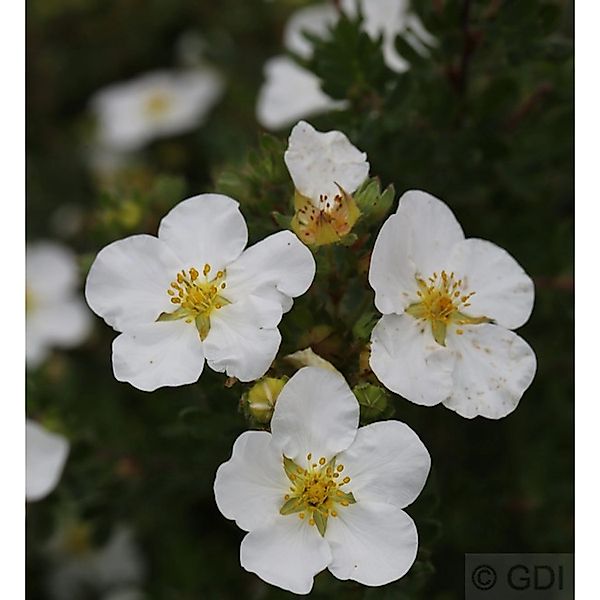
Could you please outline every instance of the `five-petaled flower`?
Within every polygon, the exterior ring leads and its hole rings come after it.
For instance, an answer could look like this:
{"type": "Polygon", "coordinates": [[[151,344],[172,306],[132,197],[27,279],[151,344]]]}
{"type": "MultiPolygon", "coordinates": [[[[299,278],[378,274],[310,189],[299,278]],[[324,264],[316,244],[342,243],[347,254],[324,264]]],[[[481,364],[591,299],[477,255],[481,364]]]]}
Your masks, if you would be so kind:
{"type": "Polygon", "coordinates": [[[246,381],[257,379],[267,371],[277,352],[281,339],[277,327],[284,313],[292,307],[293,299],[308,290],[315,273],[315,264],[311,252],[289,231],[279,232],[244,250],[248,236],[247,226],[235,200],[219,194],[204,194],[183,201],[170,211],[160,224],[158,236],[135,235],[113,243],[101,250],[92,265],[86,283],[86,298],[90,307],[117,331],[122,332],[113,342],[113,368],[115,377],[145,391],[195,382],[201,374],[205,359],[211,368],[246,381]]]}
{"type": "Polygon", "coordinates": [[[389,389],[418,404],[430,406],[441,403],[464,417],[472,418],[478,415],[495,419],[503,417],[515,409],[522,395],[532,382],[536,368],[536,357],[529,345],[512,331],[525,323],[531,314],[534,298],[533,281],[507,252],[490,242],[478,239],[466,239],[458,222],[446,204],[425,192],[409,191],[401,197],[398,210],[384,224],[375,243],[368,279],[375,292],[375,305],[383,316],[372,332],[370,365],[379,380],[389,389]]]}
{"type": "Polygon", "coordinates": [[[418,545],[415,524],[402,509],[413,502],[422,490],[430,468],[429,454],[417,435],[406,425],[398,421],[379,422],[358,429],[359,404],[341,374],[317,367],[304,367],[289,380],[279,395],[271,424],[272,433],[248,430],[236,439],[231,459],[219,467],[214,485],[216,501],[221,512],[248,533],[241,543],[241,565],[270,583],[299,594],[311,591],[314,576],[327,567],[340,580],[351,579],[366,585],[383,585],[404,576],[414,561],[418,545]]]}
{"type": "Polygon", "coordinates": [[[365,153],[357,149],[341,131],[318,132],[308,122],[300,121],[292,130],[284,157],[285,162],[295,186],[295,215],[292,221],[292,228],[305,244],[317,246],[336,242],[349,233],[361,214],[351,195],[369,175],[369,166],[365,153]]]}
{"type": "Polygon", "coordinates": [[[137,150],[156,138],[179,134],[192,129],[200,124],[222,93],[223,85],[221,77],[211,68],[201,68],[181,71],[158,71],[144,74],[133,80],[110,85],[96,93],[90,103],[98,122],[97,141],[102,150],[115,152],[128,152],[137,150]]]}
{"type": "Polygon", "coordinates": [[[56,242],[40,241],[28,245],[26,252],[26,361],[28,366],[35,367],[42,364],[52,347],[72,348],[84,341],[91,328],[91,316],[77,290],[80,284],[79,270],[76,257],[70,249],[56,242]]]}
{"type": "Polygon", "coordinates": [[[53,491],[57,485],[62,474],[69,452],[70,445],[67,439],[60,434],[49,431],[33,420],[26,419],[26,501],[34,501],[41,500],[53,491]]]}

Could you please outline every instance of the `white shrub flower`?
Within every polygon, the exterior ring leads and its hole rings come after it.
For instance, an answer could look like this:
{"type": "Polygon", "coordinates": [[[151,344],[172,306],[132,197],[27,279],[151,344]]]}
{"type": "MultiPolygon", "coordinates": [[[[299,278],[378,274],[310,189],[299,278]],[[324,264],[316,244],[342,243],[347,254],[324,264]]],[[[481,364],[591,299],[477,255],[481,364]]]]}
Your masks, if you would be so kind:
{"type": "Polygon", "coordinates": [[[311,253],[291,231],[281,231],[244,250],[248,237],[247,227],[236,200],[218,194],[204,194],[182,201],[164,217],[159,227],[158,236],[136,235],[114,242],[100,251],[90,269],[85,292],[89,306],[120,334],[114,341],[112,359],[115,378],[147,392],[165,386],[176,386],[195,382],[202,372],[205,358],[211,368],[247,382],[256,379],[267,371],[277,352],[281,338],[277,327],[284,313],[292,307],[293,299],[306,291],[314,278],[315,263],[311,253]]]}
{"type": "Polygon", "coordinates": [[[401,577],[409,570],[415,558],[418,544],[415,523],[402,509],[414,501],[424,486],[430,467],[429,454],[417,435],[406,425],[398,421],[380,422],[358,429],[359,405],[343,377],[338,373],[317,367],[304,367],[288,381],[279,395],[271,424],[272,432],[248,431],[239,436],[234,445],[231,459],[218,468],[214,487],[216,502],[221,512],[248,533],[242,541],[240,555],[241,565],[267,582],[298,594],[309,594],[316,574],[326,568],[340,580],[351,579],[369,586],[383,585],[401,577]]]}
{"type": "Polygon", "coordinates": [[[52,347],[69,348],[76,346],[85,340],[91,328],[91,316],[84,303],[77,295],[76,291],[79,284],[79,276],[76,258],[70,249],[57,243],[48,241],[40,241],[28,245],[26,251],[26,361],[28,366],[35,367],[42,363],[52,347]]]}
{"type": "Polygon", "coordinates": [[[117,152],[127,152],[139,149],[154,139],[186,132],[201,124],[207,114],[222,94],[223,84],[221,77],[216,71],[207,67],[180,71],[159,71],[147,73],[133,80],[111,85],[97,92],[91,101],[91,106],[97,120],[97,142],[102,148],[117,152]]]}
{"type": "Polygon", "coordinates": [[[52,492],[56,487],[62,474],[69,452],[69,442],[64,436],[49,431],[33,420],[26,419],[26,501],[33,501],[41,500],[52,492]]]}
{"type": "MultiPolygon", "coordinates": [[[[302,59],[310,59],[313,54],[313,45],[305,34],[325,39],[329,37],[330,30],[339,20],[340,10],[352,17],[357,17],[359,9],[364,17],[363,26],[366,33],[374,39],[382,35],[383,43],[382,48],[384,59],[389,68],[397,72],[404,72],[408,67],[406,62],[398,53],[395,46],[395,38],[402,33],[417,50],[425,51],[424,43],[432,44],[435,40],[424,28],[418,18],[410,12],[407,0],[341,0],[339,10],[330,3],[311,5],[300,9],[292,14],[285,26],[283,40],[285,48],[302,59]]],[[[302,118],[307,118],[332,110],[344,109],[348,102],[333,99],[323,92],[319,78],[286,56],[278,56],[268,61],[265,66],[265,81],[259,93],[256,112],[258,122],[267,129],[276,130],[287,126],[302,118]]]]}
{"type": "Polygon", "coordinates": [[[292,222],[292,228],[306,244],[317,245],[328,244],[338,241],[351,230],[359,216],[360,212],[351,195],[368,176],[370,167],[365,153],[357,149],[341,131],[318,132],[308,122],[300,121],[292,130],[284,157],[285,162],[296,189],[295,200],[295,216],[292,222]]]}
{"type": "Polygon", "coordinates": [[[512,331],[525,323],[531,314],[534,300],[534,288],[532,280],[508,253],[491,242],[473,238],[467,239],[451,210],[441,201],[423,191],[408,191],[401,197],[398,210],[384,224],[375,243],[370,265],[369,280],[375,292],[375,305],[383,316],[372,332],[370,365],[379,380],[389,389],[418,404],[430,406],[441,403],[464,417],[472,418],[478,415],[497,420],[515,409],[522,395],[532,382],[536,368],[535,354],[528,344],[512,331]]]}
{"type": "Polygon", "coordinates": [[[146,570],[141,552],[135,540],[133,532],[127,525],[118,525],[102,547],[94,547],[89,526],[81,521],[64,525],[54,536],[49,543],[46,552],[54,568],[49,571],[48,585],[50,596],[56,600],[83,600],[90,597],[90,592],[95,597],[105,600],[131,600],[142,600],[144,596],[139,588],[144,578],[146,570]]]}

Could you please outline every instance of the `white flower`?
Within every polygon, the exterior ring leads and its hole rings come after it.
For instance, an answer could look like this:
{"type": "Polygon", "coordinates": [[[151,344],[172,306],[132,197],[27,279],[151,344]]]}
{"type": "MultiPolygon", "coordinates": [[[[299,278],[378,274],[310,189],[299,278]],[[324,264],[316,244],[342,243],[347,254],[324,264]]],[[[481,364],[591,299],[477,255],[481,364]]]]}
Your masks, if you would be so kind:
{"type": "Polygon", "coordinates": [[[260,90],[256,108],[258,121],[261,125],[270,130],[276,130],[284,127],[304,117],[308,117],[346,106],[346,102],[333,100],[322,91],[319,78],[309,71],[301,67],[292,59],[286,56],[278,56],[267,61],[264,68],[265,82],[260,90]]]}
{"type": "Polygon", "coordinates": [[[290,231],[281,231],[244,250],[248,237],[247,227],[236,201],[219,194],[204,194],[183,201],[170,211],[160,224],[158,236],[135,235],[113,243],[101,250],[92,265],[86,283],[86,298],[90,307],[117,331],[122,332],[113,343],[113,370],[118,381],[125,381],[142,390],[151,391],[163,386],[175,386],[195,382],[202,372],[205,358],[211,368],[247,382],[265,374],[277,352],[281,339],[277,327],[284,313],[292,307],[293,299],[308,290],[315,273],[315,262],[310,252],[290,231]]]}
{"type": "Polygon", "coordinates": [[[296,189],[295,202],[295,216],[292,222],[292,228],[304,243],[318,245],[336,242],[351,230],[360,213],[351,195],[369,175],[369,166],[365,153],[357,149],[341,131],[318,132],[308,123],[301,121],[292,130],[284,159],[296,189]]]}
{"type": "Polygon", "coordinates": [[[381,382],[389,389],[418,404],[430,406],[441,403],[468,419],[479,415],[490,418],[501,418],[515,409],[521,396],[531,383],[536,369],[536,355],[526,342],[512,331],[525,323],[531,314],[534,298],[533,281],[507,252],[490,242],[477,239],[465,239],[462,229],[451,211],[443,202],[424,192],[410,190],[401,197],[398,210],[384,224],[375,243],[368,279],[375,292],[375,306],[384,315],[372,332],[371,367],[381,382]]]}
{"type": "Polygon", "coordinates": [[[409,10],[410,6],[408,0],[341,0],[341,7],[347,15],[356,17],[359,9],[363,16],[363,27],[366,33],[373,39],[383,36],[382,49],[386,65],[392,70],[399,73],[407,70],[408,64],[398,53],[395,46],[395,41],[398,35],[405,34],[407,41],[418,50],[424,51],[425,47],[422,42],[430,44],[434,43],[434,38],[426,31],[418,18],[409,10]]]}
{"type": "Polygon", "coordinates": [[[45,497],[55,489],[61,476],[69,451],[69,443],[67,439],[56,433],[50,432],[34,421],[26,419],[26,501],[37,501],[45,497]]]}
{"type": "Polygon", "coordinates": [[[50,542],[48,549],[49,556],[55,566],[51,571],[48,583],[51,596],[57,600],[75,600],[87,598],[92,591],[100,597],[108,599],[117,598],[142,598],[141,592],[136,589],[141,583],[145,573],[143,558],[135,542],[132,530],[125,526],[119,526],[114,530],[104,546],[95,549],[92,545],[89,528],[83,523],[75,523],[63,527],[50,542]]]}
{"type": "Polygon", "coordinates": [[[358,429],[359,404],[341,374],[316,367],[304,367],[290,379],[279,395],[271,424],[272,434],[262,431],[248,431],[239,436],[234,445],[231,459],[219,467],[214,486],[216,501],[221,512],[248,533],[242,541],[240,556],[242,566],[268,582],[298,594],[310,593],[315,575],[327,567],[338,579],[351,579],[366,585],[383,585],[402,577],[413,563],[417,550],[417,533],[413,521],[402,509],[413,502],[424,486],[430,467],[429,454],[417,435],[406,425],[397,421],[380,422],[358,429]]]}
{"type": "Polygon", "coordinates": [[[75,256],[68,248],[53,242],[35,242],[27,247],[26,257],[26,358],[28,366],[35,367],[43,361],[52,347],[71,348],[82,342],[89,333],[91,322],[90,314],[85,305],[76,294],[78,283],[78,268],[75,256]]]}
{"type": "Polygon", "coordinates": [[[222,93],[223,85],[221,78],[216,72],[208,68],[180,71],[159,71],[148,73],[128,82],[114,84],[96,93],[90,102],[98,122],[98,142],[100,146],[115,151],[131,151],[139,149],[155,138],[179,134],[192,129],[200,124],[222,93]]]}
{"type": "MultiPolygon", "coordinates": [[[[265,66],[265,82],[259,93],[257,105],[257,119],[262,126],[272,130],[280,129],[302,118],[306,118],[332,110],[343,109],[348,103],[344,101],[335,101],[323,92],[319,78],[286,56],[279,56],[269,60],[265,66]]],[[[383,37],[383,51],[384,59],[389,68],[399,73],[407,69],[407,62],[396,52],[395,39],[400,33],[404,33],[411,44],[419,50],[424,51],[423,41],[432,44],[434,40],[423,27],[418,18],[409,11],[406,0],[341,0],[340,9],[351,17],[357,17],[359,8],[364,17],[363,28],[372,39],[383,37]]],[[[294,12],[286,24],[283,36],[284,47],[303,59],[310,59],[313,54],[313,45],[305,34],[325,39],[329,37],[330,29],[336,25],[340,14],[332,3],[306,6],[294,12]]]]}

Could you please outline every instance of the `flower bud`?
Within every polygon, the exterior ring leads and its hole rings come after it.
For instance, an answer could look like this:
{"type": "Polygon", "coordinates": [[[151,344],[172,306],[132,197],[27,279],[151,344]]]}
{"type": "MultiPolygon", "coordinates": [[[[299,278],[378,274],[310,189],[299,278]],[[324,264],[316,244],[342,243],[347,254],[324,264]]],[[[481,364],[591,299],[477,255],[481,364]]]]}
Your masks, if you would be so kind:
{"type": "Polygon", "coordinates": [[[359,403],[362,421],[372,421],[382,416],[387,412],[389,407],[388,402],[389,396],[386,390],[378,386],[366,383],[354,387],[353,391],[359,403]]]}
{"type": "Polygon", "coordinates": [[[265,377],[254,384],[247,393],[245,393],[242,399],[242,403],[249,414],[256,422],[263,424],[268,424],[271,419],[277,398],[288,378],[275,378],[265,377]]]}

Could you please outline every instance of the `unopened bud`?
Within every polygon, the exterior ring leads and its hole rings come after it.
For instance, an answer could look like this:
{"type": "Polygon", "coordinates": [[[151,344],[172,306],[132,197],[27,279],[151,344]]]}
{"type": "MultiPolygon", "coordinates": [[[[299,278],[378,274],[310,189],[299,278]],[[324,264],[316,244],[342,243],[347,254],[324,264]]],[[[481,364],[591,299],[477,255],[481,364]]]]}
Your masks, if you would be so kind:
{"type": "Polygon", "coordinates": [[[388,408],[389,395],[386,390],[378,386],[368,383],[364,383],[354,387],[353,391],[360,405],[361,418],[365,421],[372,421],[379,417],[383,416],[387,412],[388,408]]]}
{"type": "Polygon", "coordinates": [[[274,378],[266,377],[254,384],[244,396],[243,401],[248,412],[253,419],[259,423],[266,424],[270,422],[277,399],[288,378],[274,378]]]}

